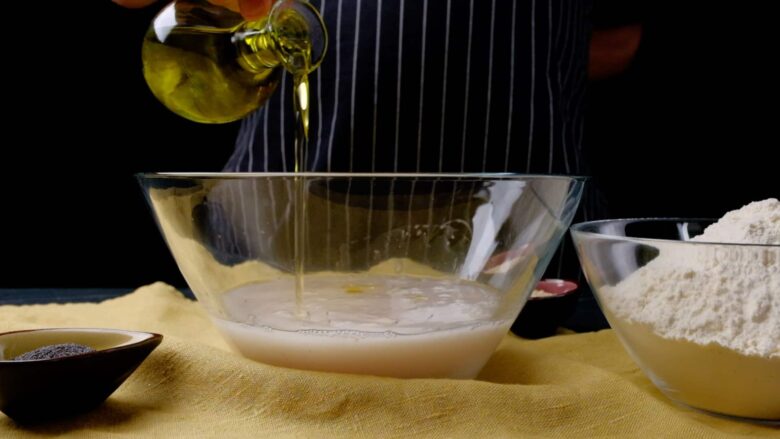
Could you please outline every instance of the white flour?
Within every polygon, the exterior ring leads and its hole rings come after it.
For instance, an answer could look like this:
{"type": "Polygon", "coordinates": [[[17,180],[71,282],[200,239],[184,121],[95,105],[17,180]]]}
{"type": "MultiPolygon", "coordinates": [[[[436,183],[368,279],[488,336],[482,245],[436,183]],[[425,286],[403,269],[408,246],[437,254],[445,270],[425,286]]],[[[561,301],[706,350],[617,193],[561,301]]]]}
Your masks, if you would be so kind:
{"type": "MultiPolygon", "coordinates": [[[[780,247],[711,246],[707,245],[659,245],[660,255],[615,286],[603,288],[603,299],[608,309],[617,316],[630,322],[650,325],[656,333],[664,338],[689,341],[701,345],[716,344],[744,355],[768,358],[780,358],[780,247]]],[[[692,241],[767,244],[780,245],[780,202],[776,199],[767,199],[728,213],[721,220],[707,228],[702,235],[695,237],[692,241]]]]}
{"type": "Polygon", "coordinates": [[[772,198],[765,200],[751,203],[739,209],[727,213],[716,223],[708,227],[703,234],[691,239],[697,241],[762,244],[780,245],[780,200],[772,198]]]}

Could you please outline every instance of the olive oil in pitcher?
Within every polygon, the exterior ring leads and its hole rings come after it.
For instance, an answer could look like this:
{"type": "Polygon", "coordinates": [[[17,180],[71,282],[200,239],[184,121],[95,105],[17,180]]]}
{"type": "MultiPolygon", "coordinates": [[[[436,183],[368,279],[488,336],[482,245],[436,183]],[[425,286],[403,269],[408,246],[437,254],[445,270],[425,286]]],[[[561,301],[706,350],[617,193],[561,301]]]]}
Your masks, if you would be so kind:
{"type": "MultiPolygon", "coordinates": [[[[254,21],[245,21],[241,15],[224,7],[213,5],[204,0],[177,0],[163,9],[154,20],[144,38],[142,53],[144,76],[154,95],[170,110],[183,117],[200,123],[225,123],[241,119],[265,103],[278,85],[284,68],[291,73],[296,85],[296,97],[306,89],[307,75],[318,66],[324,55],[327,44],[327,34],[319,13],[307,2],[300,0],[283,0],[276,2],[268,16],[254,21]]],[[[307,127],[308,107],[298,109],[303,127],[307,127]]]]}

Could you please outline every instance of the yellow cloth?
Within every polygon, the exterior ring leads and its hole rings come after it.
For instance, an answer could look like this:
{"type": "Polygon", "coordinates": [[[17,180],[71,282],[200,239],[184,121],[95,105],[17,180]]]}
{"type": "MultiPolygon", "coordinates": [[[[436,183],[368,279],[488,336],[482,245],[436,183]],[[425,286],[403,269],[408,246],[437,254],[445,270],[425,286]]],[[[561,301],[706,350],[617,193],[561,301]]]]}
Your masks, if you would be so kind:
{"type": "Polygon", "coordinates": [[[476,380],[407,380],[298,371],[260,364],[227,352],[227,348],[201,309],[167,285],[157,283],[126,296],[98,304],[0,306],[0,331],[40,327],[110,327],[163,332],[166,340],[128,380],[101,407],[85,415],[37,427],[20,427],[0,413],[0,438],[52,436],[104,437],[108,435],[150,437],[471,437],[670,437],[703,438],[738,435],[780,437],[780,429],[717,418],[675,406],[654,388],[625,353],[612,331],[575,335],[561,335],[536,342],[508,336],[476,380]]]}

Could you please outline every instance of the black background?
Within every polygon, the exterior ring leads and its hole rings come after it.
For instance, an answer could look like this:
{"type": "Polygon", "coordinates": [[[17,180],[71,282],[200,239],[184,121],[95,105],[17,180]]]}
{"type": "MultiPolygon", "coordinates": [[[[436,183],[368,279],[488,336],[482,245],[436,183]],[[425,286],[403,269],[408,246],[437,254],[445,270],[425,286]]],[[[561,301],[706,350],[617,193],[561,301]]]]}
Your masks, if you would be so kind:
{"type": "MultiPolygon", "coordinates": [[[[107,0],[42,2],[13,2],[4,13],[2,163],[0,227],[4,254],[0,287],[132,287],[158,280],[184,285],[151,217],[132,174],[148,170],[217,171],[228,159],[237,129],[237,125],[210,126],[193,124],[171,114],[155,101],[142,80],[139,50],[143,33],[158,7],[139,11],[123,10],[107,0]]],[[[713,217],[751,201],[780,195],[777,168],[777,70],[774,66],[779,32],[766,5],[726,2],[721,6],[700,2],[657,2],[637,15],[644,25],[644,34],[637,58],[627,73],[618,78],[591,84],[586,134],[592,172],[608,200],[612,217],[647,216],[713,217]]]]}

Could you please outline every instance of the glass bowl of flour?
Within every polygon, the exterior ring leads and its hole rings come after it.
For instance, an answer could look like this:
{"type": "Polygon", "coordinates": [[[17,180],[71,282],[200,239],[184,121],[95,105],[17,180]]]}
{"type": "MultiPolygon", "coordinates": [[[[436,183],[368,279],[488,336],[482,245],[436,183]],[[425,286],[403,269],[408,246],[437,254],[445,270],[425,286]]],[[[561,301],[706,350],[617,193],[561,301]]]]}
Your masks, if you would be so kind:
{"type": "Polygon", "coordinates": [[[658,219],[612,220],[588,222],[574,225],[571,230],[585,274],[605,315],[626,349],[643,371],[661,391],[674,401],[696,408],[724,415],[761,420],[778,421],[780,417],[780,204],[775,198],[749,204],[729,213],[719,220],[658,219]]]}

